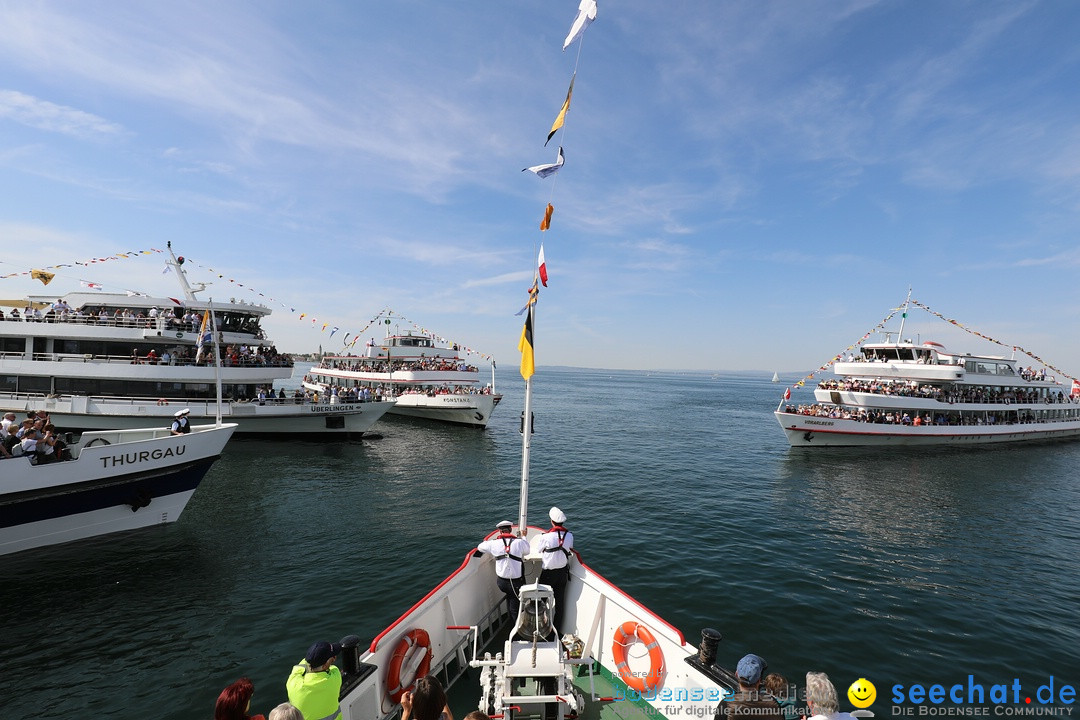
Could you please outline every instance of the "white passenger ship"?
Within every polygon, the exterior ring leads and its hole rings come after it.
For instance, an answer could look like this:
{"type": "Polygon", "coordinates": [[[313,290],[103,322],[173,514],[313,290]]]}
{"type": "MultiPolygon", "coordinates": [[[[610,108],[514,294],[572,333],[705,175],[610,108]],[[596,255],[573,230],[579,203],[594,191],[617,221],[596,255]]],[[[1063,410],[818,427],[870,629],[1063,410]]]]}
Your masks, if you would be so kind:
{"type": "Polygon", "coordinates": [[[324,357],[305,379],[305,387],[325,395],[331,393],[352,395],[365,389],[377,396],[396,400],[389,414],[401,415],[483,428],[487,426],[495,407],[502,398],[494,391],[494,366],[490,384],[482,385],[478,367],[467,364],[457,347],[440,347],[433,338],[418,333],[392,334],[388,334],[380,344],[369,343],[366,356],[341,355],[324,357]]]}
{"type": "MultiPolygon", "coordinates": [[[[95,430],[170,425],[177,410],[189,408],[192,423],[214,420],[217,412],[213,333],[207,333],[203,359],[198,360],[201,322],[211,303],[196,296],[206,285],[189,286],[182,264],[169,247],[169,265],[179,280],[184,299],[88,291],[28,298],[25,313],[11,313],[0,325],[0,409],[17,411],[44,410],[65,430],[95,430]]],[[[303,397],[271,398],[274,382],[292,377],[292,358],[277,352],[260,325],[271,310],[266,306],[233,300],[226,302],[212,301],[217,327],[217,340],[222,356],[220,379],[225,400],[220,413],[226,421],[237,424],[236,434],[259,435],[317,436],[321,439],[359,437],[392,406],[392,402],[317,403],[303,397]]]]}
{"type": "Polygon", "coordinates": [[[860,355],[849,354],[834,364],[835,379],[822,380],[814,391],[816,403],[795,405],[783,400],[774,413],[791,446],[960,445],[1080,438],[1080,388],[1075,381],[1067,387],[1044,368],[1024,367],[1016,357],[950,352],[940,343],[893,340],[894,333],[885,333],[885,342],[862,344],[860,355]]]}
{"type": "Polygon", "coordinates": [[[173,435],[167,428],[88,432],[67,449],[72,459],[34,465],[33,456],[18,456],[0,461],[0,555],[117,532],[175,522],[236,428],[234,424],[196,426],[184,435],[173,435]]]}

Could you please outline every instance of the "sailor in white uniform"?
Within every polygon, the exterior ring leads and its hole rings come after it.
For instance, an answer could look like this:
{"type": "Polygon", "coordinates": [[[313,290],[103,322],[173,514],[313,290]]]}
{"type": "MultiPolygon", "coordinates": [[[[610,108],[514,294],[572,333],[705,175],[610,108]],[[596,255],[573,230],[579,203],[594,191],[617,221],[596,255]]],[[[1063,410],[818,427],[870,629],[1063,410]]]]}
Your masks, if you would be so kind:
{"type": "Polygon", "coordinates": [[[549,517],[552,523],[551,529],[539,537],[537,549],[541,555],[542,567],[539,582],[551,586],[555,597],[555,607],[552,620],[557,633],[562,634],[563,630],[558,621],[563,614],[563,607],[566,586],[569,580],[569,563],[573,554],[574,542],[573,534],[565,528],[566,516],[558,507],[552,507],[549,512],[549,517]]]}
{"type": "Polygon", "coordinates": [[[498,587],[506,595],[509,605],[512,624],[517,619],[519,607],[519,590],[524,581],[524,559],[531,549],[528,542],[512,533],[513,523],[508,520],[502,520],[496,527],[499,532],[494,538],[480,543],[477,548],[478,552],[490,554],[495,557],[495,565],[498,587]]]}

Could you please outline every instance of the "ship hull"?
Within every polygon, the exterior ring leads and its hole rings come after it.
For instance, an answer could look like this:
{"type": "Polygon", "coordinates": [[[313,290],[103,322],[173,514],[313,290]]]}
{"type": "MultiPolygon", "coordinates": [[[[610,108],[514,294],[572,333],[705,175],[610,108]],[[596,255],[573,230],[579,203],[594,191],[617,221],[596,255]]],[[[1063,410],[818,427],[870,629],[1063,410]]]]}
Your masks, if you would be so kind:
{"type": "MultiPolygon", "coordinates": [[[[390,402],[373,402],[338,404],[295,403],[287,400],[269,402],[261,405],[257,402],[232,402],[222,404],[222,421],[237,424],[236,434],[242,436],[305,436],[344,439],[363,436],[394,404],[390,402]]],[[[33,410],[48,412],[53,423],[61,429],[74,431],[141,428],[151,426],[169,427],[173,421],[175,412],[183,407],[189,409],[191,423],[214,422],[218,405],[212,401],[185,401],[160,404],[156,401],[119,398],[97,398],[81,396],[42,397],[8,395],[0,397],[0,408],[22,412],[33,410]]]]}
{"type": "Polygon", "coordinates": [[[80,440],[75,460],[32,465],[27,458],[17,457],[4,461],[5,474],[0,495],[0,555],[117,532],[165,524],[176,521],[233,432],[233,424],[219,427],[202,427],[179,437],[162,430],[111,431],[85,434],[80,440]]]}
{"type": "Polygon", "coordinates": [[[400,396],[394,406],[389,410],[389,414],[481,428],[487,427],[494,408],[502,398],[498,395],[479,395],[441,395],[433,397],[418,395],[406,395],[400,396]]]}
{"type": "Polygon", "coordinates": [[[961,446],[1003,443],[1019,443],[1076,439],[1080,437],[1080,420],[1055,422],[985,426],[943,426],[927,425],[917,426],[871,423],[849,420],[800,415],[793,413],[775,412],[776,417],[791,447],[891,446],[961,446]]]}

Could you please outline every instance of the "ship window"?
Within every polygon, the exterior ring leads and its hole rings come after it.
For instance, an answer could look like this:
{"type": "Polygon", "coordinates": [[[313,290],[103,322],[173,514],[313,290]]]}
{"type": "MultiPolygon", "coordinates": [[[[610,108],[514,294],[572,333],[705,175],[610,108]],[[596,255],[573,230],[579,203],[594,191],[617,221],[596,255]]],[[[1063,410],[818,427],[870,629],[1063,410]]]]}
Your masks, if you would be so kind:
{"type": "Polygon", "coordinates": [[[0,375],[0,390],[10,391],[13,392],[17,390],[17,376],[6,376],[0,375]]]}
{"type": "Polygon", "coordinates": [[[25,351],[26,342],[25,338],[14,338],[10,337],[0,340],[0,351],[7,353],[16,353],[23,354],[25,351]]]}
{"type": "Polygon", "coordinates": [[[78,379],[62,377],[57,377],[55,381],[55,392],[63,394],[72,394],[95,395],[100,394],[99,385],[98,381],[93,379],[78,379]]]}
{"type": "Polygon", "coordinates": [[[22,392],[52,393],[51,378],[45,377],[23,376],[18,380],[18,390],[22,392]]]}

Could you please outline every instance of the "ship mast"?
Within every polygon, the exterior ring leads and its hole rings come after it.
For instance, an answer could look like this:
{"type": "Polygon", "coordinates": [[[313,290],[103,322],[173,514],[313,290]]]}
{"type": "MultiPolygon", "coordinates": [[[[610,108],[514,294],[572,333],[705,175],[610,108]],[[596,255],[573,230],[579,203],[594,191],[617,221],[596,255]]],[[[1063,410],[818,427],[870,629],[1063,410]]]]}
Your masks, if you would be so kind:
{"type": "Polygon", "coordinates": [[[906,320],[912,293],[912,289],[909,285],[909,290],[903,308],[902,318],[897,340],[898,344],[903,342],[903,331],[906,320]]]}
{"type": "Polygon", "coordinates": [[[199,287],[193,290],[187,280],[186,275],[182,268],[183,259],[176,257],[171,248],[171,241],[167,241],[167,246],[170,258],[165,263],[172,268],[179,281],[185,297],[189,304],[193,304],[197,302],[195,293],[204,290],[206,286],[205,283],[198,283],[199,287]]]}

